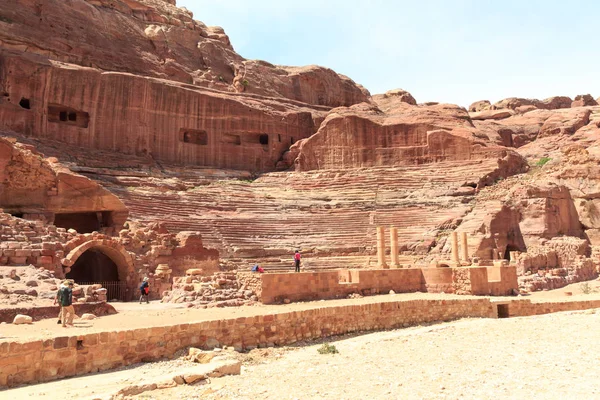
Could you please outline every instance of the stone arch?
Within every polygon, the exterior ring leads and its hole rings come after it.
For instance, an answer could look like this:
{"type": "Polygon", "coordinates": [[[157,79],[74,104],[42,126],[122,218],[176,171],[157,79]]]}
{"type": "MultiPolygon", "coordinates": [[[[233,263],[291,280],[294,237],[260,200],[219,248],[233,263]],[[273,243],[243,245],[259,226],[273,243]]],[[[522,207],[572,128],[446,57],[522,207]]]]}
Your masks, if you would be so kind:
{"type": "Polygon", "coordinates": [[[64,273],[68,273],[79,257],[89,250],[95,250],[101,252],[112,260],[117,266],[119,281],[125,282],[133,269],[133,258],[122,245],[114,241],[106,240],[92,240],[83,243],[71,250],[66,257],[62,259],[62,263],[67,269],[64,273]]]}

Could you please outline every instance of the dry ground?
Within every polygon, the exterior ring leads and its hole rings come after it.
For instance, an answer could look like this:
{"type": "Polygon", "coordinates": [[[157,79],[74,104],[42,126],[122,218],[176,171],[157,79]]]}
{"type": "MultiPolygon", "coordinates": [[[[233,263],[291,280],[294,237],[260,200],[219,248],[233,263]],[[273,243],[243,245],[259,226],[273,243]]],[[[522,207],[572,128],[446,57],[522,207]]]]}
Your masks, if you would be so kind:
{"type": "Polygon", "coordinates": [[[455,322],[376,333],[330,341],[339,350],[339,354],[318,354],[319,344],[278,349],[258,349],[244,355],[246,362],[241,375],[212,379],[208,385],[184,386],[141,394],[133,399],[210,399],[214,400],[233,399],[438,399],[587,399],[600,398],[600,349],[597,344],[600,339],[600,309],[507,319],[466,319],[455,322]]]}
{"type": "MultiPolygon", "coordinates": [[[[317,350],[323,343],[302,343],[296,346],[254,350],[237,356],[244,362],[241,375],[210,379],[209,383],[154,391],[127,398],[136,400],[243,399],[330,399],[334,400],[349,399],[587,399],[600,398],[600,348],[596,345],[600,339],[600,309],[508,319],[465,319],[453,322],[352,336],[331,338],[329,342],[337,348],[340,354],[319,354],[317,350]]],[[[181,360],[126,367],[119,371],[74,378],[0,392],[0,399],[81,399],[104,398],[103,393],[114,392],[119,386],[137,383],[151,375],[168,374],[186,366],[181,360]]]]}
{"type": "MultiPolygon", "coordinates": [[[[249,353],[238,355],[244,363],[242,375],[213,379],[208,384],[173,388],[137,395],[135,399],[384,399],[487,399],[498,398],[585,399],[600,398],[600,348],[596,345],[600,340],[600,309],[538,316],[495,320],[491,319],[469,319],[443,324],[327,339],[339,349],[339,354],[318,355],[317,349],[322,343],[301,343],[296,346],[254,350],[249,353]]],[[[285,305],[200,310],[181,308],[155,303],[149,305],[133,303],[117,304],[120,314],[77,323],[78,327],[67,330],[79,333],[219,318],[228,318],[270,312],[286,312],[319,306],[431,298],[455,298],[450,295],[436,295],[416,293],[285,305]]],[[[42,398],[49,399],[80,398],[102,393],[110,386],[108,373],[69,379],[0,392],[0,399],[42,398]]],[[[0,341],[52,336],[65,331],[53,320],[44,320],[29,326],[0,325],[0,341]]],[[[113,379],[113,388],[120,382],[134,383],[143,377],[182,368],[181,359],[124,368],[113,379]]],[[[527,297],[534,301],[555,300],[579,300],[600,298],[600,281],[591,281],[592,294],[582,294],[580,283],[555,291],[535,293],[527,297]]]]}
{"type": "MultiPolygon", "coordinates": [[[[80,334],[152,326],[165,326],[180,323],[258,315],[266,313],[282,313],[318,307],[362,304],[391,301],[423,299],[464,299],[470,297],[447,294],[408,293],[404,294],[371,296],[355,299],[347,299],[294,303],[286,305],[261,305],[225,308],[195,309],[176,304],[165,304],[155,301],[148,305],[135,302],[125,303],[112,303],[119,312],[115,315],[105,316],[92,321],[75,321],[75,328],[63,328],[53,319],[48,319],[36,322],[31,325],[0,324],[0,342],[4,340],[30,340],[36,338],[53,337],[64,334],[80,334]]],[[[581,291],[581,283],[574,284],[560,289],[544,292],[536,292],[530,295],[521,297],[509,297],[509,299],[529,299],[533,301],[568,301],[600,299],[600,280],[586,282],[590,285],[592,293],[584,295],[581,291]],[[564,292],[571,292],[573,296],[566,296],[564,292]]],[[[501,299],[497,297],[492,299],[501,299]]]]}

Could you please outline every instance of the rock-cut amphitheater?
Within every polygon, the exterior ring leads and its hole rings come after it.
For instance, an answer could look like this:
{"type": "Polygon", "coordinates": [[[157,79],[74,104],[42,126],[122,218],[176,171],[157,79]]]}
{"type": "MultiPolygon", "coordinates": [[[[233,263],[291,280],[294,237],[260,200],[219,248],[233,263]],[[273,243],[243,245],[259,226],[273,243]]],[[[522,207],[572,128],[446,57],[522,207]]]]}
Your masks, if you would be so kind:
{"type": "Polygon", "coordinates": [[[173,0],[2,0],[0,8],[0,318],[0,389],[172,358],[189,347],[201,349],[233,348],[239,351],[274,347],[358,331],[375,331],[470,317],[479,318],[513,317],[598,307],[600,302],[572,299],[538,303],[527,296],[598,278],[600,239],[600,102],[588,94],[542,99],[509,98],[498,102],[477,101],[467,109],[453,104],[421,103],[402,88],[374,95],[351,79],[321,66],[289,67],[240,57],[222,28],[206,26],[173,0]],[[73,279],[76,314],[95,314],[90,323],[61,330],[53,300],[60,282],[73,279]],[[164,316],[149,326],[134,317],[103,325],[137,304],[139,284],[148,277],[151,302],[164,316]],[[294,250],[301,251],[301,273],[294,273],[294,250]],[[16,325],[21,314],[33,324],[16,325]],[[199,317],[175,316],[183,309],[199,317]],[[265,273],[250,272],[257,263],[265,273]]]}

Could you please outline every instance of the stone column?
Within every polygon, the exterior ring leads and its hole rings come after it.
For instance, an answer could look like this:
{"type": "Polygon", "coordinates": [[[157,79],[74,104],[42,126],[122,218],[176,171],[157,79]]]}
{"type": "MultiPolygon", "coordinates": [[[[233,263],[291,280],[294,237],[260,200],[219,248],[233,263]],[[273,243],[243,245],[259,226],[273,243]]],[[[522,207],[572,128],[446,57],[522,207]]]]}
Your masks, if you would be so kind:
{"type": "Polygon", "coordinates": [[[398,256],[399,252],[398,247],[398,231],[396,227],[390,227],[390,234],[391,256],[391,261],[392,267],[397,268],[399,267],[399,263],[398,256]]]}
{"type": "Polygon", "coordinates": [[[469,261],[468,242],[467,233],[462,231],[461,235],[461,239],[462,261],[468,263],[469,261]]]}
{"type": "Polygon", "coordinates": [[[459,254],[458,249],[458,236],[457,232],[452,232],[451,235],[452,254],[452,258],[451,261],[453,265],[452,264],[453,267],[460,266],[459,254]]]}
{"type": "Polygon", "coordinates": [[[377,226],[377,245],[378,263],[378,267],[385,268],[387,268],[387,265],[385,261],[385,228],[381,226],[377,226]]]}

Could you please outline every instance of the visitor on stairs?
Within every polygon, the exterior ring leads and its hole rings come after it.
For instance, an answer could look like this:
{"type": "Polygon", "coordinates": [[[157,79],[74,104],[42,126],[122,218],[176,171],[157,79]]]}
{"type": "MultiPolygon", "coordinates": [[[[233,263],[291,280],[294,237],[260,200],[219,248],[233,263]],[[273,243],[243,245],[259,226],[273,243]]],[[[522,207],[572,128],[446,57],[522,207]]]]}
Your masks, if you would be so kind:
{"type": "Polygon", "coordinates": [[[140,287],[141,297],[140,295],[139,303],[141,304],[144,298],[147,304],[149,303],[148,295],[149,291],[149,286],[148,279],[149,278],[145,277],[140,287]]]}
{"type": "Polygon", "coordinates": [[[264,273],[264,269],[257,264],[253,266],[251,270],[253,272],[264,273]]]}
{"type": "Polygon", "coordinates": [[[300,272],[300,264],[301,256],[299,250],[296,250],[294,255],[295,267],[295,272],[300,272]]]}

